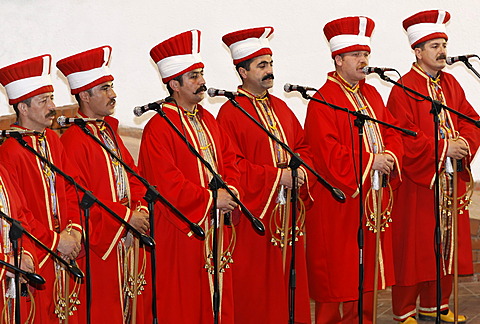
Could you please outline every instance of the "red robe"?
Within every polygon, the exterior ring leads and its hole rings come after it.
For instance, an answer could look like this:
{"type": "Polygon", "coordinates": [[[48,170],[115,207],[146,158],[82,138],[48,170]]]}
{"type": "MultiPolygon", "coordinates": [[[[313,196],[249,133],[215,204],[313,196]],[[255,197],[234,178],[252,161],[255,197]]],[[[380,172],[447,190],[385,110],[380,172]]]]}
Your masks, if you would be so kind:
{"type": "MultiPolygon", "coordinates": [[[[241,219],[237,228],[237,247],[235,253],[234,285],[235,323],[287,323],[289,314],[288,302],[290,257],[287,257],[285,275],[284,273],[281,248],[271,243],[272,234],[269,225],[272,218],[272,212],[276,205],[281,171],[276,165],[276,159],[271,155],[275,150],[275,145],[262,130],[228,100],[220,109],[217,120],[232,140],[237,151],[238,166],[242,175],[241,184],[244,194],[242,200],[253,215],[262,219],[266,229],[265,235],[261,236],[256,233],[247,219],[241,219]]],[[[294,152],[299,154],[306,163],[313,167],[310,152],[304,140],[304,132],[296,117],[284,102],[278,98],[268,94],[275,121],[286,142],[294,152]]],[[[296,245],[296,273],[297,277],[295,323],[310,323],[310,310],[304,244],[304,236],[298,236],[299,240],[296,245]]],[[[264,119],[259,117],[259,113],[252,101],[253,96],[239,87],[239,91],[249,96],[236,97],[237,101],[247,112],[268,129],[268,124],[264,119]]],[[[307,182],[300,192],[304,203],[309,205],[311,201],[308,191],[309,182],[307,176],[307,182]]]]}
{"type": "MultiPolygon", "coordinates": [[[[357,241],[357,234],[359,226],[359,199],[357,181],[359,151],[358,142],[358,129],[353,125],[355,117],[342,111],[338,111],[312,100],[309,104],[305,124],[306,137],[314,158],[315,169],[332,185],[342,190],[346,196],[346,202],[338,203],[325,188],[317,183],[313,191],[315,203],[310,213],[316,216],[307,218],[307,264],[311,297],[318,302],[340,302],[358,300],[358,287],[359,251],[357,241]]],[[[334,73],[330,73],[325,85],[319,90],[323,96],[316,93],[313,97],[352,110],[356,110],[349,93],[340,82],[334,78],[334,73]]],[[[376,234],[366,227],[366,220],[369,214],[366,210],[362,222],[364,233],[364,292],[373,291],[376,234]]],[[[398,172],[403,152],[401,137],[395,130],[379,126],[380,136],[385,147],[385,151],[395,159],[396,168],[390,176],[390,183],[393,187],[400,179],[398,172]]],[[[391,246],[391,228],[386,228],[381,234],[381,252],[383,260],[380,264],[378,287],[382,288],[393,284],[394,279],[391,246]]],[[[369,113],[371,117],[390,123],[394,123],[394,119],[385,107],[381,97],[374,87],[367,85],[363,79],[358,86],[369,106],[369,113]]],[[[366,135],[362,146],[363,156],[362,164],[364,201],[367,193],[371,187],[371,175],[374,156],[368,144],[366,135]]],[[[383,209],[388,201],[388,192],[384,189],[383,209]]],[[[393,227],[397,220],[393,219],[393,227]]]]}
{"type": "MultiPolygon", "coordinates": [[[[53,251],[57,250],[59,235],[54,229],[54,220],[50,205],[50,192],[47,187],[40,161],[35,155],[22,146],[13,138],[9,138],[0,147],[0,163],[8,170],[10,174],[18,183],[22,192],[27,199],[27,206],[35,217],[34,225],[31,225],[33,234],[37,238],[53,251]]],[[[44,250],[37,248],[36,252],[38,259],[38,273],[44,277],[47,282],[41,290],[37,290],[36,307],[37,312],[36,320],[43,323],[49,323],[58,322],[58,318],[54,313],[55,301],[52,299],[55,279],[54,263],[51,257],[44,250]]],[[[74,230],[82,231],[79,208],[75,188],[68,183],[60,176],[56,174],[56,191],[58,199],[58,211],[60,233],[71,223],[74,230]]],[[[81,181],[75,168],[68,159],[58,136],[53,130],[46,129],[44,133],[46,140],[49,159],[56,166],[77,181],[81,181]]],[[[38,136],[26,136],[22,138],[38,152],[38,136]]],[[[76,323],[78,312],[74,312],[74,315],[69,318],[70,322],[76,323]]],[[[69,287],[74,287],[72,282],[69,287]]]]}
{"type": "MultiPolygon", "coordinates": [[[[124,293],[121,283],[124,279],[122,269],[125,265],[122,249],[117,246],[125,234],[124,227],[110,214],[94,203],[90,220],[90,239],[91,255],[90,253],[92,303],[91,310],[91,321],[96,322],[111,321],[115,323],[123,323],[124,293]]],[[[119,216],[128,222],[132,214],[132,210],[119,202],[116,188],[114,172],[112,168],[112,159],[109,154],[77,125],[73,125],[62,135],[61,140],[68,153],[73,159],[86,182],[88,188],[96,197],[110,208],[119,216]]],[[[115,140],[120,151],[120,156],[133,170],[137,171],[134,161],[117,132],[118,126],[118,120],[111,117],[105,117],[105,122],[111,125],[115,136],[115,140]]],[[[132,209],[137,207],[145,194],[146,190],[138,179],[127,173],[128,177],[130,205],[132,209]]],[[[86,126],[94,136],[101,139],[99,125],[90,123],[86,126]]],[[[143,319],[143,311],[138,311],[137,322],[143,319]]],[[[143,260],[145,253],[142,247],[139,259],[143,260]]],[[[140,295],[139,300],[144,296],[140,295]]],[[[150,289],[148,285],[145,289],[150,289]]]]}
{"type": "MultiPolygon", "coordinates": [[[[2,211],[11,217],[20,221],[23,228],[29,232],[33,231],[29,224],[34,225],[33,215],[28,209],[22,193],[18,191],[18,185],[9,175],[8,171],[0,164],[0,185],[4,193],[7,206],[2,206],[2,211]]],[[[11,271],[12,277],[14,272],[2,266],[0,268],[0,283],[1,288],[0,309],[2,312],[3,323],[14,323],[15,313],[14,315],[15,303],[12,303],[12,314],[4,308],[7,301],[6,293],[9,288],[8,281],[13,280],[13,278],[7,280],[6,273],[11,271]]],[[[13,253],[8,246],[10,242],[8,235],[10,227],[3,227],[0,235],[1,239],[0,254],[0,259],[6,262],[14,264],[13,257],[13,253]]],[[[23,235],[19,242],[19,249],[32,257],[35,266],[37,260],[33,244],[29,238],[23,235]]],[[[25,323],[34,303],[29,298],[21,297],[21,323],[25,323]]]]}
{"type": "MultiPolygon", "coordinates": [[[[181,221],[167,208],[158,202],[155,206],[155,229],[157,272],[157,302],[159,323],[209,323],[213,322],[212,297],[212,278],[204,268],[205,263],[204,250],[205,242],[193,236],[186,224],[181,221]]],[[[208,186],[207,175],[204,168],[186,145],[161,116],[156,115],[146,125],[143,134],[139,158],[139,166],[146,178],[152,185],[156,185],[159,192],[193,222],[201,224],[205,228],[210,222],[210,214],[212,206],[212,196],[208,186]]],[[[212,145],[218,172],[229,185],[238,188],[239,172],[235,165],[235,156],[228,136],[220,130],[213,116],[202,107],[197,105],[203,128],[212,145]]],[[[228,269],[222,274],[221,287],[222,297],[221,301],[220,318],[221,323],[233,323],[232,269],[228,269]]],[[[182,109],[180,118],[178,109],[170,104],[164,104],[163,109],[171,121],[183,132],[199,152],[200,146],[196,133],[186,120],[182,109]]],[[[230,241],[227,234],[224,243],[230,241]]],[[[230,231],[226,226],[225,231],[230,231]]]]}
{"type": "MultiPolygon", "coordinates": [[[[398,220],[395,224],[393,233],[394,238],[396,284],[404,286],[410,286],[423,281],[436,280],[434,244],[434,229],[435,223],[433,186],[435,174],[434,139],[434,126],[430,103],[426,101],[416,101],[407,96],[401,88],[394,87],[390,95],[387,106],[403,127],[411,129],[418,133],[417,137],[404,137],[405,154],[403,168],[404,178],[395,198],[396,202],[393,211],[393,217],[398,220]]],[[[441,72],[440,82],[446,101],[446,105],[478,121],[479,116],[468,102],[460,85],[451,74],[441,72]]],[[[472,274],[472,258],[469,219],[469,214],[467,210],[463,210],[458,216],[459,226],[458,230],[459,274],[472,274]]],[[[480,130],[454,114],[449,113],[453,127],[468,144],[469,148],[469,155],[463,160],[464,165],[468,166],[480,143],[480,130]]],[[[404,75],[401,79],[405,85],[424,95],[430,95],[428,89],[428,76],[415,65],[411,71],[404,75]]],[[[447,148],[447,141],[440,138],[439,143],[440,164],[438,169],[443,170],[445,163],[447,148]]],[[[465,172],[459,172],[459,196],[465,192],[465,172]]]]}

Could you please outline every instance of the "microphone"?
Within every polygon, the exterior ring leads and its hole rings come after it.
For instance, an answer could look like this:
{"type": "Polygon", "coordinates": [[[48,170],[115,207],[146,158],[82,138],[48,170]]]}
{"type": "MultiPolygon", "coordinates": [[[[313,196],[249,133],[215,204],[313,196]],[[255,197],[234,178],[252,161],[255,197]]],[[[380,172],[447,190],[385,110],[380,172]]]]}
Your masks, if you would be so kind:
{"type": "Polygon", "coordinates": [[[59,116],[57,119],[57,123],[62,127],[64,127],[70,124],[80,124],[90,122],[101,122],[104,120],[92,118],[77,118],[71,117],[73,118],[68,118],[65,116],[59,116]]]}
{"type": "Polygon", "coordinates": [[[240,95],[238,92],[222,90],[217,89],[213,88],[209,88],[207,92],[210,97],[223,96],[227,97],[228,98],[237,96],[241,96],[240,95]]]}
{"type": "Polygon", "coordinates": [[[311,87],[296,85],[292,85],[288,83],[287,82],[284,86],[284,91],[288,93],[292,91],[306,92],[307,91],[317,91],[317,89],[311,87]]]}
{"type": "Polygon", "coordinates": [[[148,103],[148,104],[142,106],[138,106],[133,109],[133,112],[135,116],[139,117],[146,112],[152,110],[158,109],[163,103],[168,102],[170,101],[167,99],[171,97],[167,97],[166,99],[159,100],[152,103],[148,103]]]}
{"type": "Polygon", "coordinates": [[[371,67],[367,66],[363,68],[362,69],[363,73],[367,75],[373,73],[382,74],[383,72],[390,71],[396,71],[396,70],[392,68],[378,67],[371,67]]]}
{"type": "Polygon", "coordinates": [[[0,137],[11,137],[36,135],[42,134],[41,133],[37,131],[27,130],[4,130],[0,131],[0,137]]]}
{"type": "Polygon", "coordinates": [[[474,57],[478,57],[477,55],[473,54],[469,54],[465,55],[461,55],[459,56],[447,57],[446,59],[446,63],[449,65],[451,65],[459,61],[465,62],[468,61],[469,58],[474,57]]]}

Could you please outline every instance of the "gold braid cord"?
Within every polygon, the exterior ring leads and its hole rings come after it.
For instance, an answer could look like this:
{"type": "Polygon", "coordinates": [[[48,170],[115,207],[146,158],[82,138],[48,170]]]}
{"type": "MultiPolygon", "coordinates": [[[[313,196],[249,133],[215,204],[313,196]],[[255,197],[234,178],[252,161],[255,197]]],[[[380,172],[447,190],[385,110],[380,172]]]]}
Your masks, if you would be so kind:
{"type": "MultiPolygon", "coordinates": [[[[219,273],[224,273],[226,269],[229,269],[231,264],[234,262],[232,256],[235,248],[236,242],[236,233],[235,228],[233,224],[226,226],[231,229],[231,234],[230,241],[225,249],[223,247],[219,246],[221,253],[219,253],[219,261],[218,265],[219,273]]],[[[214,274],[214,267],[212,245],[213,247],[213,235],[214,225],[208,228],[204,245],[204,257],[205,263],[204,267],[209,274],[214,274]]],[[[226,218],[226,215],[223,216],[226,218]]]]}
{"type": "MultiPolygon", "coordinates": [[[[287,238],[288,245],[292,245],[291,239],[292,231],[292,225],[288,221],[288,228],[284,228],[285,221],[285,217],[291,217],[288,204],[291,204],[291,202],[287,202],[286,204],[277,203],[271,214],[269,226],[270,232],[272,236],[270,241],[274,246],[278,246],[283,249],[285,244],[284,243],[285,235],[288,235],[288,240],[287,238]]],[[[303,200],[297,197],[297,223],[295,227],[296,232],[296,236],[295,241],[298,241],[298,237],[304,235],[305,219],[305,206],[303,200]]]]}
{"type": "MultiPolygon", "coordinates": [[[[15,323],[15,298],[7,297],[4,297],[4,306],[2,310],[0,320],[0,324],[11,324],[15,323]]],[[[27,290],[29,296],[30,306],[30,310],[27,318],[23,324],[33,324],[35,317],[35,301],[33,295],[28,287],[27,290]]],[[[7,278],[5,282],[8,287],[8,281],[14,282],[14,278],[7,278]]],[[[5,292],[4,295],[5,296],[5,292]]]]}
{"type": "MultiPolygon", "coordinates": [[[[70,279],[70,275],[67,269],[64,268],[64,266],[56,262],[55,263],[55,279],[53,292],[54,296],[53,297],[55,301],[55,313],[58,317],[61,323],[66,320],[67,316],[72,316],[73,312],[77,310],[77,305],[81,304],[80,303],[79,296],[81,281],[78,277],[74,279],[74,286],[70,292],[69,285],[69,281],[67,285],[67,283],[70,279]]],[[[67,233],[70,235],[73,228],[71,219],[66,228],[67,233]]]]}
{"type": "MultiPolygon", "coordinates": [[[[443,254],[445,260],[451,260],[453,248],[453,210],[454,206],[453,187],[453,174],[446,173],[444,169],[440,174],[440,211],[443,254]]],[[[465,193],[457,198],[457,214],[460,215],[469,209],[469,206],[472,202],[471,198],[473,194],[473,180],[471,172],[469,168],[465,168],[469,176],[469,180],[466,184],[466,188],[465,193]]]]}
{"type": "Polygon", "coordinates": [[[68,292],[65,284],[66,280],[70,280],[70,275],[68,271],[62,265],[55,263],[55,279],[53,293],[54,293],[55,307],[55,313],[58,317],[61,323],[65,320],[67,316],[72,316],[73,312],[77,310],[77,305],[80,305],[79,295],[81,280],[75,277],[74,287],[68,292]],[[69,308],[67,310],[67,303],[69,308]],[[67,302],[67,297],[68,298],[68,304],[67,302]]]}
{"type": "Polygon", "coordinates": [[[132,234],[128,232],[126,239],[127,243],[122,241],[120,242],[118,247],[120,254],[120,258],[123,262],[121,272],[123,274],[122,283],[122,287],[124,295],[124,314],[125,323],[130,323],[132,320],[133,299],[142,294],[147,283],[145,278],[146,262],[146,252],[144,248],[139,250],[143,254],[142,263],[139,267],[137,273],[135,273],[135,245],[133,242],[134,239],[132,234]]]}
{"type": "MultiPolygon", "coordinates": [[[[366,223],[366,227],[371,231],[375,233],[377,232],[376,215],[377,197],[374,193],[374,189],[370,188],[366,195],[365,201],[366,223]]],[[[380,231],[385,233],[385,229],[389,227],[392,220],[391,215],[391,211],[393,204],[393,191],[390,184],[388,183],[387,187],[382,189],[384,190],[383,196],[388,195],[388,202],[384,209],[381,212],[381,218],[380,231]]]]}

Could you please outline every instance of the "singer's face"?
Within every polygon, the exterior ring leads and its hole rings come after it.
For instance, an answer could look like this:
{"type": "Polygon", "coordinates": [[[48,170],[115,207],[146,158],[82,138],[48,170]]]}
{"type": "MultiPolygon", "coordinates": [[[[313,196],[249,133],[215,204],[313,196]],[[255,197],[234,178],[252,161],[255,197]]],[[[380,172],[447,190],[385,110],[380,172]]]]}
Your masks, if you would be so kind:
{"type": "Polygon", "coordinates": [[[446,66],[447,50],[447,41],[441,37],[437,39],[429,40],[424,44],[423,48],[415,48],[415,55],[416,55],[418,64],[428,73],[433,76],[437,76],[438,72],[442,70],[446,66]]]}
{"type": "Polygon", "coordinates": [[[88,105],[85,105],[83,113],[84,113],[90,118],[94,118],[101,119],[114,113],[115,106],[116,102],[116,94],[113,88],[113,83],[110,81],[97,85],[90,90],[89,94],[86,98],[88,101],[88,105]]]}
{"type": "Polygon", "coordinates": [[[192,108],[201,101],[202,101],[205,96],[206,89],[206,82],[204,76],[203,68],[199,68],[185,73],[182,76],[183,85],[181,85],[177,82],[178,97],[178,101],[181,106],[186,109],[192,108]]]}
{"type": "Polygon", "coordinates": [[[253,94],[258,96],[263,94],[267,90],[273,87],[274,80],[273,69],[273,60],[271,55],[263,55],[255,58],[253,60],[250,64],[250,68],[251,69],[247,70],[241,67],[239,71],[242,77],[243,81],[243,88],[253,94]]]}
{"type": "Polygon", "coordinates": [[[53,122],[54,118],[56,114],[55,109],[55,105],[53,101],[53,92],[48,92],[32,97],[31,100],[30,107],[23,103],[19,107],[19,122],[20,126],[36,131],[43,132],[46,128],[51,126],[53,122]]]}
{"type": "Polygon", "coordinates": [[[368,66],[370,52],[366,51],[353,51],[355,52],[350,52],[340,55],[335,56],[336,68],[337,73],[349,83],[353,86],[366,77],[362,69],[366,66],[368,66]]]}

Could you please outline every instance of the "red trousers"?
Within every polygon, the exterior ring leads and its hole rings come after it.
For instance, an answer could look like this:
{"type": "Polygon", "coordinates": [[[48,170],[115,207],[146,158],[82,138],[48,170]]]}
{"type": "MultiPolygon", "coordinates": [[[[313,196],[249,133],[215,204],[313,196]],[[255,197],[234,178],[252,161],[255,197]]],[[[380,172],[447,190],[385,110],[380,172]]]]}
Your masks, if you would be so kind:
{"type": "MultiPolygon", "coordinates": [[[[436,313],[436,281],[425,281],[413,286],[400,286],[396,285],[392,286],[392,306],[395,320],[400,321],[404,321],[407,317],[416,315],[416,308],[417,298],[420,297],[420,302],[419,311],[426,313],[436,313]]],[[[441,311],[448,309],[448,303],[452,290],[452,274],[441,278],[441,311]]]]}
{"type": "MultiPolygon", "coordinates": [[[[353,301],[326,303],[316,302],[315,313],[315,324],[336,324],[341,323],[345,324],[358,323],[358,300],[353,301]],[[343,305],[343,312],[340,311],[340,305],[343,305]]],[[[373,292],[368,292],[363,294],[363,323],[373,323],[373,292]]]]}

